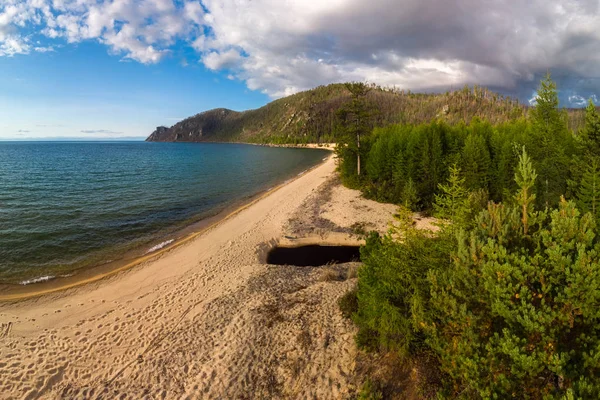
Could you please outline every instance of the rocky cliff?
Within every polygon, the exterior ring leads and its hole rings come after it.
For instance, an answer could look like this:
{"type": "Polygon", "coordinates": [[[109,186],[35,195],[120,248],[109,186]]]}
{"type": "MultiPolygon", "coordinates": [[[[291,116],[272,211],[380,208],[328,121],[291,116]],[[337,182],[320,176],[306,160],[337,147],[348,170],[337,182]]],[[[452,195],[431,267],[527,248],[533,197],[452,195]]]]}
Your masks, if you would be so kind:
{"type": "Polygon", "coordinates": [[[155,131],[145,140],[150,141],[183,142],[217,141],[225,141],[229,133],[236,136],[239,132],[236,129],[236,122],[245,114],[227,109],[221,108],[203,112],[180,122],[169,128],[163,126],[157,127],[155,131]]]}

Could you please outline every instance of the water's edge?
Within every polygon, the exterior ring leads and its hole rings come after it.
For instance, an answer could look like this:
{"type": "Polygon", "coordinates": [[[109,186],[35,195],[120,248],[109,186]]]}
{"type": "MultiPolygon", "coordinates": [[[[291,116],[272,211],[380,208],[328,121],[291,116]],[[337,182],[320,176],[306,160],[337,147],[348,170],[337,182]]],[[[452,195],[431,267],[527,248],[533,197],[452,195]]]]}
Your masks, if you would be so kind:
{"type": "MultiPolygon", "coordinates": [[[[230,205],[207,214],[196,221],[174,232],[168,236],[161,238],[159,242],[133,249],[125,254],[118,260],[108,262],[98,265],[74,270],[72,274],[57,276],[45,276],[32,278],[17,284],[0,284],[0,301],[16,301],[56,292],[101,280],[149,261],[203,234],[257,202],[323,164],[334,155],[325,156],[321,161],[309,168],[269,189],[260,191],[255,194],[238,200],[230,205]]],[[[316,147],[296,146],[300,148],[311,148],[319,150],[333,150],[327,147],[316,147]]]]}

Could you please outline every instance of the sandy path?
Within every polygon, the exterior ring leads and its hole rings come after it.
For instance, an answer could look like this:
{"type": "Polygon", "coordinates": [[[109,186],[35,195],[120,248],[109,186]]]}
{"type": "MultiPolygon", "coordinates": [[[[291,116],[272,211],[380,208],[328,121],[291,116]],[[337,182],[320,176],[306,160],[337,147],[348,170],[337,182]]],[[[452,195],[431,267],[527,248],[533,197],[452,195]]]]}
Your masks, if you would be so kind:
{"type": "MultiPolygon", "coordinates": [[[[278,267],[259,264],[266,244],[284,236],[290,220],[332,175],[336,167],[331,159],[196,238],[154,260],[102,281],[62,292],[12,304],[0,304],[0,398],[343,398],[355,389],[353,369],[356,351],[353,340],[354,328],[349,320],[342,318],[336,300],[355,284],[355,279],[323,280],[323,271],[318,268],[278,267]]],[[[340,278],[348,275],[347,269],[357,267],[346,263],[337,267],[340,278]]]]}

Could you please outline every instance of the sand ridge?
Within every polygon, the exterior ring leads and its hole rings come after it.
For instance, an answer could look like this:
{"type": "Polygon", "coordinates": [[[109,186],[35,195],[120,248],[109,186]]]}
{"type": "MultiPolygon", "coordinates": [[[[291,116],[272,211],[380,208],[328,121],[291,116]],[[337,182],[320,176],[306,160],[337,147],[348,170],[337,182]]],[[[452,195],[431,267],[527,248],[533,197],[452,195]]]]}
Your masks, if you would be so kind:
{"type": "MultiPolygon", "coordinates": [[[[291,218],[306,207],[318,208],[319,195],[334,177],[335,163],[331,156],[326,162],[251,205],[207,232],[141,265],[94,283],[20,302],[0,305],[0,397],[5,398],[303,398],[345,398],[356,390],[358,383],[353,372],[356,350],[353,338],[356,329],[349,320],[343,318],[337,306],[337,299],[356,284],[356,280],[350,272],[357,265],[347,264],[332,267],[339,279],[323,279],[323,268],[276,267],[259,263],[266,244],[276,242],[283,237],[298,234],[290,223],[291,218]]],[[[364,221],[391,218],[391,209],[374,208],[364,214],[364,221]]],[[[340,209],[349,205],[337,202],[340,209]]]]}

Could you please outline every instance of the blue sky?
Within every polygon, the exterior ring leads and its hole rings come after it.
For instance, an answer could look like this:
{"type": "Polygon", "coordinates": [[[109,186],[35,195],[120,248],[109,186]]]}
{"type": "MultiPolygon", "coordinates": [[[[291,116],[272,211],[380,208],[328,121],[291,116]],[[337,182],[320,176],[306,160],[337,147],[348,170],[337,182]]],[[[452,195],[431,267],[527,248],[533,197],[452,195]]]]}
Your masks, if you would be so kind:
{"type": "Polygon", "coordinates": [[[208,70],[193,54],[182,54],[170,56],[155,64],[145,64],[130,60],[123,61],[118,57],[108,54],[105,46],[94,42],[88,42],[75,45],[67,45],[54,52],[36,53],[0,58],[0,139],[20,139],[36,137],[77,137],[88,138],[146,137],[159,125],[172,125],[178,121],[206,109],[226,106],[231,109],[240,110],[259,107],[269,101],[269,97],[259,91],[250,91],[242,81],[227,79],[227,74],[208,70]]]}
{"type": "Polygon", "coordinates": [[[364,81],[415,91],[434,92],[478,84],[526,101],[534,99],[539,80],[549,69],[558,85],[561,106],[580,107],[590,98],[600,99],[600,3],[596,0],[496,0],[492,2],[465,0],[209,0],[0,0],[0,139],[64,137],[110,138],[147,136],[157,125],[172,125],[180,119],[211,108],[222,107],[238,110],[259,107],[271,100],[331,82],[364,81]]]}

